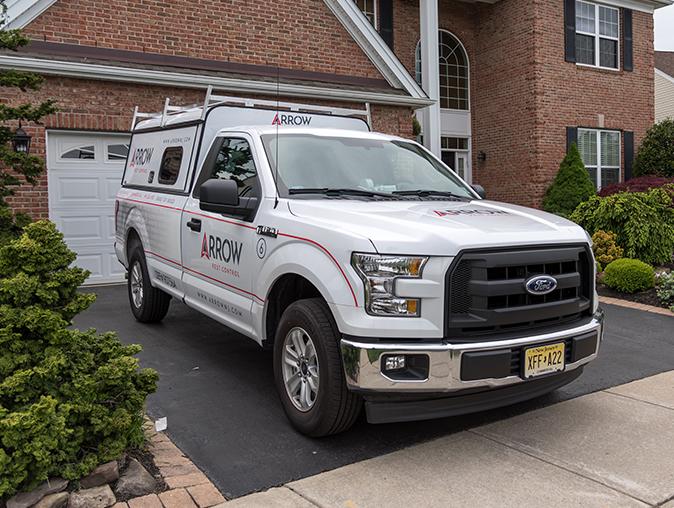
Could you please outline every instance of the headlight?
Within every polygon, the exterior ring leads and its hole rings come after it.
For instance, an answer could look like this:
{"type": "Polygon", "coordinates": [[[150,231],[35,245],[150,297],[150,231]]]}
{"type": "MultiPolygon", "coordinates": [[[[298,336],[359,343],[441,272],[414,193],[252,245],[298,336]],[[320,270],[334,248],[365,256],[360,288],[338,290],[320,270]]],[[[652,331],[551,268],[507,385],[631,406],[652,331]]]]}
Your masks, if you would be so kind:
{"type": "Polygon", "coordinates": [[[427,257],[394,256],[386,256],[371,254],[352,253],[352,264],[363,281],[365,289],[365,307],[368,314],[379,316],[419,317],[420,313],[420,303],[418,299],[400,298],[395,296],[394,287],[396,278],[421,278],[423,268],[428,259],[427,257]]]}

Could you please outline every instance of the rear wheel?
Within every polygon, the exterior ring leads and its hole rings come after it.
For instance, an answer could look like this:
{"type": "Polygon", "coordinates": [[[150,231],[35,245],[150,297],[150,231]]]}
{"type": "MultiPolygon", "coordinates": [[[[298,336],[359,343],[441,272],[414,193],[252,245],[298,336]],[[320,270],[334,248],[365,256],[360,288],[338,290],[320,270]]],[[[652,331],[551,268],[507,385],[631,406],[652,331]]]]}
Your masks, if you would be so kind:
{"type": "Polygon", "coordinates": [[[295,428],[304,434],[315,437],[339,433],[351,427],[360,413],[362,402],[361,398],[347,389],[343,373],[338,341],[339,336],[329,309],[323,300],[317,298],[296,301],[284,311],[277,330],[274,346],[274,371],[276,386],[286,414],[295,428]]]}
{"type": "Polygon", "coordinates": [[[171,296],[159,289],[155,288],[151,285],[145,255],[140,245],[137,244],[132,247],[129,258],[129,270],[127,283],[129,300],[132,313],[138,321],[146,323],[158,322],[162,320],[168,312],[171,296]]]}

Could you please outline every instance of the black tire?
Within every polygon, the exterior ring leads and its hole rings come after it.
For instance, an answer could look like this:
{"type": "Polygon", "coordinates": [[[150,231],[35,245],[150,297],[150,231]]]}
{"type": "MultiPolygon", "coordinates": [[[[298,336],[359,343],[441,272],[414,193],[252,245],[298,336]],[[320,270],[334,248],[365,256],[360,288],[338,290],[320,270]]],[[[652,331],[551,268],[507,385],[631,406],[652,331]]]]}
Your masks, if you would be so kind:
{"type": "Polygon", "coordinates": [[[274,373],[275,383],[285,412],[291,423],[299,432],[312,437],[320,437],[343,432],[351,427],[359,415],[362,407],[361,397],[349,391],[345,382],[339,345],[339,334],[327,304],[319,298],[296,301],[290,305],[283,314],[277,329],[274,344],[274,373]],[[292,330],[298,328],[305,330],[314,345],[318,362],[318,388],[313,405],[307,410],[301,411],[291,399],[285,384],[283,369],[284,343],[286,338],[292,330]]]}
{"type": "Polygon", "coordinates": [[[129,260],[129,266],[127,282],[128,294],[131,311],[137,320],[144,323],[153,323],[161,321],[167,314],[169,307],[171,296],[163,291],[151,285],[145,256],[142,248],[140,244],[136,242],[130,249],[129,260]],[[134,280],[134,272],[137,268],[141,276],[140,283],[141,290],[139,299],[134,296],[134,291],[138,288],[137,284],[137,280],[134,280]]]}

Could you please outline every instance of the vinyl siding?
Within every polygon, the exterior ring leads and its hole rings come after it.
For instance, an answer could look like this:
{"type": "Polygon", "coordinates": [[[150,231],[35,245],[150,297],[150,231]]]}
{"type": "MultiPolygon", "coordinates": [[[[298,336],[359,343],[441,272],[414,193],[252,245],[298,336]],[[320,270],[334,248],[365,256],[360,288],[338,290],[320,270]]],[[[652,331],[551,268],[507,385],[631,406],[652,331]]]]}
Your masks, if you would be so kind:
{"type": "Polygon", "coordinates": [[[669,117],[674,118],[674,78],[668,78],[657,72],[655,74],[655,121],[658,122],[669,117]]]}

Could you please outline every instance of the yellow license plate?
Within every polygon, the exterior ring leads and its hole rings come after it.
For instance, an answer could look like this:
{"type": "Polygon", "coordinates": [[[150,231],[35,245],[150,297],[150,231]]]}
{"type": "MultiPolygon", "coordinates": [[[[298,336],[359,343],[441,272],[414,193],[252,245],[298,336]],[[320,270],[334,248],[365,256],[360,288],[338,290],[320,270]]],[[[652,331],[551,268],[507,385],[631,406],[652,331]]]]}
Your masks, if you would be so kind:
{"type": "Polygon", "coordinates": [[[565,345],[564,342],[530,348],[525,350],[524,359],[524,377],[527,378],[538,376],[564,370],[565,362],[565,345]]]}

